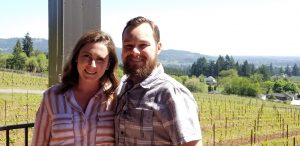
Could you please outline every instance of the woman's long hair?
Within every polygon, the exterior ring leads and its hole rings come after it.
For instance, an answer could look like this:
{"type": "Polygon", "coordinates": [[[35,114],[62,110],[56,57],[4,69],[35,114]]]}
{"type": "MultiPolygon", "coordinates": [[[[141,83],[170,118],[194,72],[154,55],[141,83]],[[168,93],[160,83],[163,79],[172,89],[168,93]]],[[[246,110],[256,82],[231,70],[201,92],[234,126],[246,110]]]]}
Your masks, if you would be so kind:
{"type": "Polygon", "coordinates": [[[94,31],[86,33],[78,40],[78,41],[70,55],[67,62],[65,63],[62,75],[61,81],[62,83],[58,91],[58,93],[64,93],[64,92],[78,84],[79,78],[79,74],[77,68],[77,63],[76,61],[78,57],[80,51],[86,44],[99,42],[99,43],[103,44],[107,47],[109,54],[109,68],[105,71],[104,75],[100,78],[99,83],[100,87],[104,88],[105,89],[105,93],[108,97],[112,95],[117,87],[119,83],[118,78],[117,80],[116,72],[118,65],[118,61],[116,53],[116,48],[114,43],[112,39],[109,34],[106,33],[101,31],[94,31]]]}

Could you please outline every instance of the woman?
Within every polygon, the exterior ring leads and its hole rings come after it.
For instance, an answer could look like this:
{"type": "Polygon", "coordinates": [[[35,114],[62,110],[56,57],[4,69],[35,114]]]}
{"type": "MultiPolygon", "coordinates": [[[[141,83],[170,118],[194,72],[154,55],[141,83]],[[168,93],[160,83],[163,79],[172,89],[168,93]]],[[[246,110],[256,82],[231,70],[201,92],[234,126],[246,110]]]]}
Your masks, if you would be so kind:
{"type": "Polygon", "coordinates": [[[84,34],[77,43],[64,67],[62,78],[62,83],[49,88],[48,90],[44,92],[43,99],[37,113],[36,118],[32,143],[32,145],[81,145],[114,145],[114,135],[113,114],[114,99],[113,94],[118,85],[118,81],[115,73],[117,68],[118,63],[116,53],[116,49],[112,39],[109,35],[103,32],[94,31],[84,34]]]}

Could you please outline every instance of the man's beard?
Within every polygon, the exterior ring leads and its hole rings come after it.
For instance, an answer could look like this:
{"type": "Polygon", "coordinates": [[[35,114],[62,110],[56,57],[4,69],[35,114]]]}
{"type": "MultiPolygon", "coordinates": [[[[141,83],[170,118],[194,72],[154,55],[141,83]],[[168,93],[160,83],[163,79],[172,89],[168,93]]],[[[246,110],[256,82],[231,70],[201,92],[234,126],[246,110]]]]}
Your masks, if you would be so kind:
{"type": "Polygon", "coordinates": [[[142,61],[146,61],[146,63],[142,65],[138,64],[130,63],[130,58],[135,56],[129,55],[125,58],[124,63],[123,72],[131,78],[136,78],[134,79],[139,80],[141,81],[148,77],[152,72],[155,67],[156,67],[157,63],[157,56],[152,60],[147,60],[144,58],[142,58],[142,61]]]}

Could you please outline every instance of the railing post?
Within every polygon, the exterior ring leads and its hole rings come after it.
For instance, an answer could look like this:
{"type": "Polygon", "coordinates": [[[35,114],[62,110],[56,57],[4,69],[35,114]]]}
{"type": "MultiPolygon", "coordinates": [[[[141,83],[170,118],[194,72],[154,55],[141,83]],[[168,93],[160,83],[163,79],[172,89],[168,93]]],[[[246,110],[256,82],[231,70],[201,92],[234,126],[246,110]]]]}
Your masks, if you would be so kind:
{"type": "Polygon", "coordinates": [[[6,146],[9,146],[9,129],[6,129],[6,146]]]}
{"type": "Polygon", "coordinates": [[[28,127],[25,127],[25,146],[28,146],[28,127]]]}

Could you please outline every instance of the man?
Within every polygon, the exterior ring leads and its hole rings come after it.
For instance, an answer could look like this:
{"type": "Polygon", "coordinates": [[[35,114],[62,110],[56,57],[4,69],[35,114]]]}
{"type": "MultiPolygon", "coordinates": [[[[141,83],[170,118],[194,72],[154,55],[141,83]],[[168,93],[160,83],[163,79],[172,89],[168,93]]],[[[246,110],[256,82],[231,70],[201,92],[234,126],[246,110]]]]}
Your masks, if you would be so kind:
{"type": "Polygon", "coordinates": [[[162,45],[160,41],[160,37],[159,30],[156,24],[144,17],[137,17],[130,20],[125,27],[122,34],[122,58],[125,76],[122,78],[120,88],[118,92],[118,101],[116,107],[115,125],[116,145],[172,145],[202,145],[202,139],[198,115],[197,105],[190,91],[181,84],[166,74],[164,72],[162,65],[156,61],[161,49],[162,45]]]}

